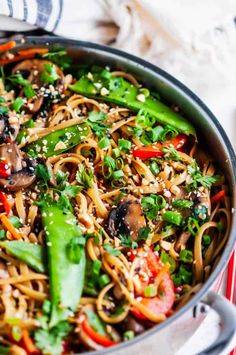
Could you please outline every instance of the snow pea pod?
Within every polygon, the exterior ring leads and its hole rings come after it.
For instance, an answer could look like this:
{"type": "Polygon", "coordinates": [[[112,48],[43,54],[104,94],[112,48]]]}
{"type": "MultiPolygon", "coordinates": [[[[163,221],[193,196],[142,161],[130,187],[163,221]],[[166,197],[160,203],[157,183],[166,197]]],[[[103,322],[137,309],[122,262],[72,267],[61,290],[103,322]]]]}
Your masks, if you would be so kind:
{"type": "Polygon", "coordinates": [[[74,84],[69,86],[70,90],[77,92],[90,97],[96,97],[105,101],[116,103],[116,104],[127,107],[136,112],[141,109],[156,119],[156,121],[164,125],[169,125],[175,128],[179,131],[187,135],[192,135],[196,137],[195,129],[191,123],[179,114],[175,112],[155,97],[149,94],[145,96],[145,91],[138,88],[123,78],[119,77],[114,77],[110,74],[108,78],[103,76],[102,72],[92,74],[92,80],[90,75],[86,74],[80,77],[80,79],[74,84]]]}
{"type": "Polygon", "coordinates": [[[37,271],[42,273],[46,272],[46,250],[40,245],[30,243],[22,241],[5,241],[0,243],[0,246],[6,250],[9,254],[15,257],[29,266],[33,269],[37,271]]]}
{"type": "Polygon", "coordinates": [[[79,303],[84,283],[85,269],[85,254],[83,245],[78,245],[77,240],[85,240],[82,236],[75,217],[70,211],[64,211],[58,208],[57,204],[45,205],[42,208],[42,220],[46,236],[47,244],[48,264],[49,274],[50,292],[51,308],[50,327],[54,326],[59,322],[66,319],[71,312],[75,311],[79,303]]]}
{"type": "Polygon", "coordinates": [[[26,146],[25,150],[27,154],[33,157],[37,157],[39,153],[40,154],[47,158],[54,155],[58,155],[72,148],[78,144],[84,139],[88,137],[91,133],[90,127],[85,123],[80,123],[82,124],[72,126],[59,130],[53,132],[45,136],[40,138],[34,142],[26,146]]]}

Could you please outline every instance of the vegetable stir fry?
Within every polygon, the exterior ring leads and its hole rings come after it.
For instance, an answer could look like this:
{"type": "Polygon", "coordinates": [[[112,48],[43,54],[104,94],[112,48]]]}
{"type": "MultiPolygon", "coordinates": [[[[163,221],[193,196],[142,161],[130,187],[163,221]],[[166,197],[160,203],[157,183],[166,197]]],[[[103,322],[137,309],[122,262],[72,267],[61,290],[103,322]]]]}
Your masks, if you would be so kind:
{"type": "Polygon", "coordinates": [[[0,61],[0,321],[0,354],[42,354],[47,355],[76,354],[108,347],[127,341],[169,317],[188,301],[200,288],[211,272],[228,238],[230,222],[229,201],[225,179],[213,160],[197,141],[195,129],[176,106],[167,106],[156,92],[142,86],[132,74],[110,68],[74,62],[63,48],[32,48],[21,50],[14,54],[7,52],[16,45],[10,42],[0,48],[3,52],[0,61]]]}

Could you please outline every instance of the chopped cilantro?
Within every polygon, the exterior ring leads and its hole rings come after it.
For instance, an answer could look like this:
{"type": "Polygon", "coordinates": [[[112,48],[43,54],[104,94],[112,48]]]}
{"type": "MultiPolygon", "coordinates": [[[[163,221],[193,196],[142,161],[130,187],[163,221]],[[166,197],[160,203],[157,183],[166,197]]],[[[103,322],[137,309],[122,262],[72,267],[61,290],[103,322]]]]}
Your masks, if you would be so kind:
{"type": "Polygon", "coordinates": [[[82,187],[83,188],[90,188],[92,187],[92,183],[94,179],[94,175],[92,169],[88,167],[89,168],[86,168],[82,165],[80,165],[76,174],[76,179],[78,182],[82,187]]]}
{"type": "Polygon", "coordinates": [[[176,199],[178,200],[174,200],[172,203],[173,207],[177,208],[178,209],[182,210],[186,208],[190,208],[193,204],[193,201],[182,199],[176,199]]]}
{"type": "Polygon", "coordinates": [[[151,228],[147,226],[145,227],[143,227],[139,229],[138,236],[138,240],[146,240],[148,238],[151,231],[151,228]]]}
{"type": "Polygon", "coordinates": [[[63,341],[66,336],[72,331],[72,327],[71,326],[67,321],[65,321],[58,323],[55,327],[51,328],[50,328],[44,324],[44,328],[41,328],[35,331],[34,336],[35,341],[36,343],[36,347],[40,349],[41,350],[43,354],[48,355],[48,354],[53,355],[61,355],[63,351],[63,341]]]}
{"type": "Polygon", "coordinates": [[[107,133],[107,131],[109,127],[109,125],[103,122],[107,119],[108,116],[105,113],[101,111],[99,112],[95,111],[91,111],[88,116],[87,122],[91,128],[94,134],[100,139],[104,137],[107,133]]]}
{"type": "Polygon", "coordinates": [[[42,73],[41,72],[40,78],[43,83],[52,84],[61,77],[57,74],[57,69],[55,65],[51,63],[46,63],[48,64],[44,64],[44,67],[42,73]]]}
{"type": "Polygon", "coordinates": [[[172,147],[163,147],[162,150],[165,154],[166,152],[165,158],[169,160],[181,161],[181,158],[177,150],[172,147]]]}
{"type": "Polygon", "coordinates": [[[191,177],[193,181],[193,182],[186,187],[190,190],[196,189],[199,185],[200,185],[208,189],[211,189],[212,184],[213,184],[217,181],[219,177],[217,176],[207,176],[209,175],[202,176],[199,166],[198,166],[196,161],[195,160],[192,164],[188,165],[187,170],[191,177]]]}
{"type": "Polygon", "coordinates": [[[138,246],[137,242],[133,241],[131,237],[126,235],[121,234],[119,237],[119,238],[121,241],[121,245],[124,247],[134,249],[138,247],[138,246]]]}

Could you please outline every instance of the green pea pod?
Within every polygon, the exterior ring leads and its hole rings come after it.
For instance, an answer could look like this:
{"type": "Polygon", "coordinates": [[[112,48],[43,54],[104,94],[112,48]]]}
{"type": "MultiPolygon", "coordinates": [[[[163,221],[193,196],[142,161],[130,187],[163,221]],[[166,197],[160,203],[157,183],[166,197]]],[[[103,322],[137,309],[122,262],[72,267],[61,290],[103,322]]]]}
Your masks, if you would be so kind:
{"type": "Polygon", "coordinates": [[[10,347],[6,347],[2,345],[0,345],[0,353],[1,355],[10,354],[10,347]]]}
{"type": "Polygon", "coordinates": [[[22,241],[5,241],[1,243],[0,242],[0,246],[6,250],[9,254],[15,257],[29,266],[33,269],[37,271],[42,273],[46,272],[46,250],[42,246],[22,241]]]}
{"type": "MultiPolygon", "coordinates": [[[[77,224],[75,216],[69,211],[61,211],[55,203],[51,205],[46,205],[42,207],[42,219],[47,241],[49,273],[51,307],[50,327],[54,326],[59,322],[66,319],[71,312],[75,311],[79,303],[84,284],[85,268],[85,254],[84,249],[81,245],[79,259],[75,259],[75,254],[71,252],[71,246],[75,245],[74,242],[78,236],[81,240],[81,232],[77,224]],[[71,253],[73,257],[70,257],[71,253]]],[[[77,246],[74,251],[78,251],[77,246]]]]}
{"type": "Polygon", "coordinates": [[[77,92],[90,97],[96,97],[103,100],[115,103],[119,105],[127,107],[136,112],[141,109],[157,119],[158,122],[164,125],[169,125],[175,128],[179,131],[187,135],[192,135],[196,137],[195,129],[192,124],[183,117],[171,109],[152,95],[145,97],[141,90],[121,77],[113,77],[111,76],[107,79],[102,76],[101,73],[95,73],[92,80],[89,79],[87,74],[82,76],[74,85],[69,85],[70,90],[77,92]]]}
{"type": "Polygon", "coordinates": [[[72,148],[78,144],[84,139],[88,137],[91,133],[91,128],[85,123],[80,124],[72,126],[53,132],[48,135],[38,139],[38,140],[26,146],[25,150],[27,154],[33,157],[37,157],[39,153],[40,154],[47,158],[54,155],[58,155],[72,148]]]}

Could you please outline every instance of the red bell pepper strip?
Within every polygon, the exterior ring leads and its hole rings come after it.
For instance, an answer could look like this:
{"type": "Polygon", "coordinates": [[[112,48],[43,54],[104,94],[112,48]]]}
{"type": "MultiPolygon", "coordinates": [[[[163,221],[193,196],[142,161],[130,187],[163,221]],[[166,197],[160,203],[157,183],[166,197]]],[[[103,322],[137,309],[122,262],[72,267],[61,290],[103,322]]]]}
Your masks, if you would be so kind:
{"type": "Polygon", "coordinates": [[[11,195],[9,195],[1,191],[0,192],[0,201],[1,201],[7,216],[11,213],[12,208],[14,205],[14,200],[11,195]]]}
{"type": "Polygon", "coordinates": [[[98,344],[99,344],[105,347],[109,347],[117,344],[118,343],[112,340],[107,336],[102,335],[98,333],[92,328],[88,322],[89,321],[85,318],[81,325],[82,328],[85,333],[94,341],[98,344]]]}
{"type": "Polygon", "coordinates": [[[8,162],[4,159],[5,160],[0,160],[0,178],[5,178],[10,176],[11,174],[11,167],[8,162]]]}
{"type": "Polygon", "coordinates": [[[211,197],[211,203],[214,204],[218,202],[223,199],[224,199],[225,195],[225,191],[223,190],[220,191],[211,197]]]}
{"type": "MultiPolygon", "coordinates": [[[[156,315],[163,314],[170,314],[175,298],[174,285],[170,274],[166,271],[163,275],[162,279],[159,286],[162,292],[162,296],[157,295],[157,296],[151,298],[147,297],[144,297],[144,291],[145,287],[149,284],[155,284],[155,279],[163,268],[163,265],[158,256],[153,252],[151,248],[143,250],[141,248],[137,250],[136,256],[133,261],[133,262],[137,263],[137,268],[139,269],[140,279],[139,279],[141,287],[139,286],[136,290],[138,296],[142,296],[140,303],[147,307],[149,311],[156,315]],[[147,275],[148,277],[143,278],[142,275],[147,275]]],[[[135,316],[141,319],[147,319],[140,311],[133,307],[132,312],[135,316]]]]}
{"type": "Polygon", "coordinates": [[[187,136],[180,134],[174,138],[170,141],[167,141],[162,143],[158,142],[148,146],[137,147],[133,149],[133,153],[134,157],[139,158],[143,160],[145,160],[153,157],[162,156],[166,153],[162,151],[163,146],[164,147],[168,147],[166,148],[172,147],[177,150],[178,150],[184,146],[182,145],[185,145],[187,141],[187,136]]]}
{"type": "Polygon", "coordinates": [[[22,333],[22,337],[21,342],[28,355],[40,355],[41,353],[36,347],[33,342],[33,341],[30,336],[28,331],[27,330],[23,330],[22,333]]]}
{"type": "Polygon", "coordinates": [[[14,41],[10,41],[5,43],[1,45],[0,46],[0,52],[9,50],[15,47],[16,46],[16,42],[13,40],[14,41]]]}

